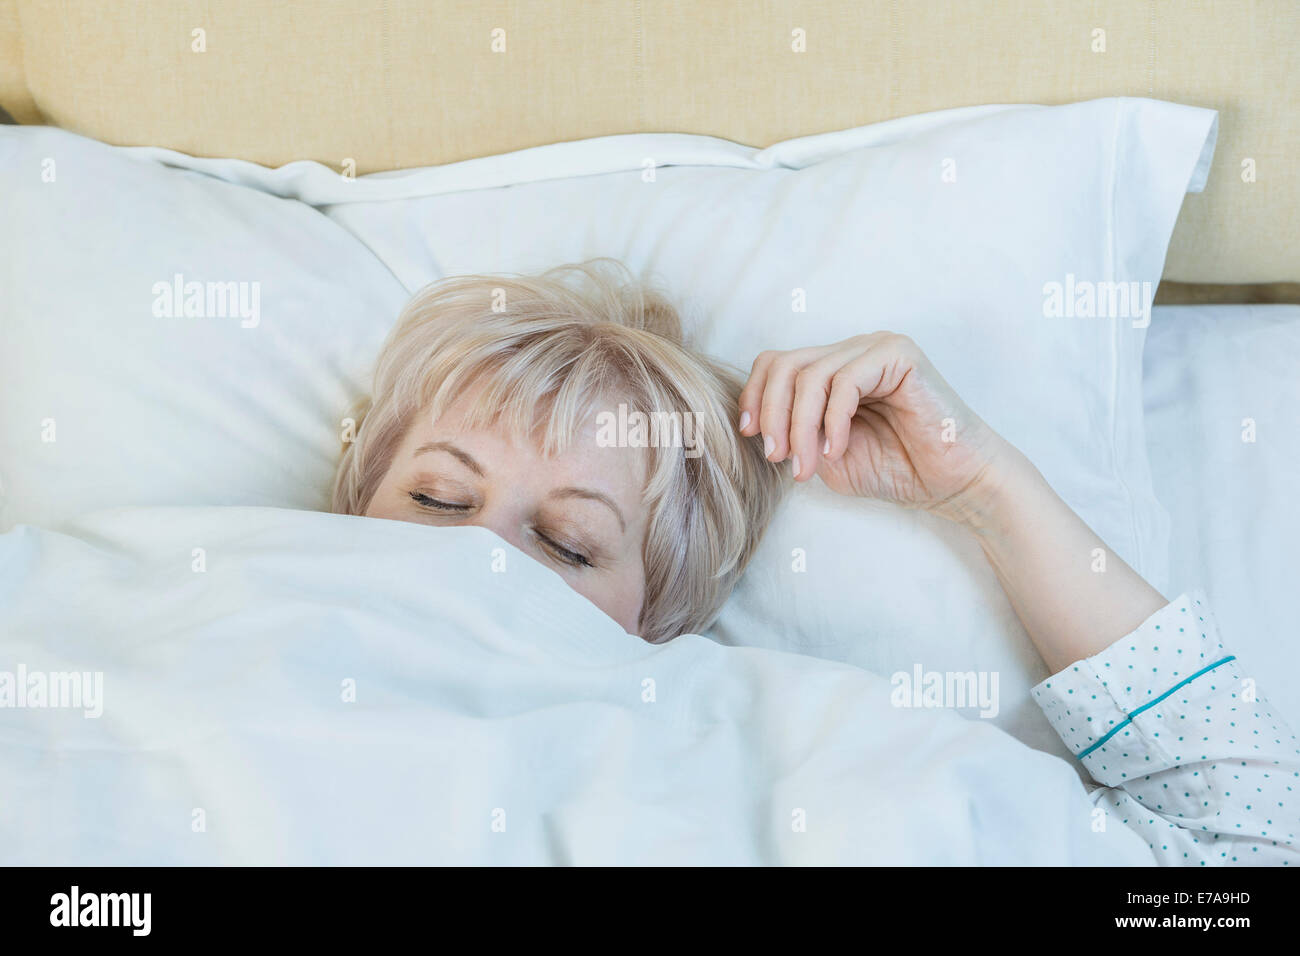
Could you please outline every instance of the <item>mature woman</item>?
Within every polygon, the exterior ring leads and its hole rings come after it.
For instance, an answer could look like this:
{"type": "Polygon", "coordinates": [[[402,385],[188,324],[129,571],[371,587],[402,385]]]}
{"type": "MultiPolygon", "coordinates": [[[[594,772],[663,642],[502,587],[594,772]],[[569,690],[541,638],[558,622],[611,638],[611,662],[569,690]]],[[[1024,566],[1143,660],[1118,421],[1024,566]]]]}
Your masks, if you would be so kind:
{"type": "Polygon", "coordinates": [[[1094,550],[1106,547],[1055,493],[1031,463],[968,408],[909,339],[881,331],[831,345],[758,355],[747,381],[683,346],[679,319],[667,302],[606,259],[529,278],[465,277],[434,284],[414,297],[384,349],[356,440],[345,451],[333,492],[335,511],[438,525],[480,524],[549,565],[626,630],[654,643],[707,627],[753,554],[786,482],[820,479],[837,493],[881,499],[941,515],[975,534],[1031,638],[1055,675],[1033,691],[1058,732],[1101,784],[1094,801],[1145,835],[1160,859],[1194,862],[1294,862],[1300,768],[1294,737],[1263,699],[1243,693],[1244,680],[1218,641],[1207,609],[1183,596],[1170,603],[1113,553],[1103,574],[1092,571],[1094,550]],[[603,441],[600,423],[623,405],[652,418],[687,414],[692,426],[652,440],[603,441]]]}
{"type": "Polygon", "coordinates": [[[665,299],[633,282],[618,263],[601,260],[532,278],[463,277],[432,285],[413,297],[380,356],[370,407],[360,409],[358,436],[345,450],[334,488],[334,511],[439,525],[480,524],[548,565],[628,631],[654,643],[704,629],[719,610],[750,558],[780,498],[783,470],[764,456],[761,441],[740,438],[735,428],[739,380],[733,372],[683,347],[679,317],[665,299]],[[642,413],[689,414],[691,449],[671,441],[615,444],[599,441],[599,415],[618,414],[620,403],[642,413]]]}

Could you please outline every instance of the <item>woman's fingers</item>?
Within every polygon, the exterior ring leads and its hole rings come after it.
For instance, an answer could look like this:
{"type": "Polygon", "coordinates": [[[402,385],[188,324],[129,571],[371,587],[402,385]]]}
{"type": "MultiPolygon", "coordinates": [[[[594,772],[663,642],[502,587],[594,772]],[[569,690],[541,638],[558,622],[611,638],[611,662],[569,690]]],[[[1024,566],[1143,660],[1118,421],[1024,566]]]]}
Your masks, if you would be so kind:
{"type": "Polygon", "coordinates": [[[785,460],[789,453],[788,438],[791,412],[793,407],[795,380],[799,370],[795,353],[783,353],[769,366],[761,400],[759,422],[764,441],[764,452],[769,461],[778,462],[785,460]]]}
{"type": "Polygon", "coordinates": [[[755,358],[750,375],[739,397],[739,429],[742,435],[751,436],[759,432],[760,425],[760,416],[761,404],[769,367],[781,353],[774,351],[764,351],[755,358]]]}
{"type": "MultiPolygon", "coordinates": [[[[743,401],[754,403],[758,412],[747,421],[748,428],[741,431],[749,434],[760,430],[764,438],[766,458],[774,462],[784,461],[790,455],[789,434],[791,413],[793,408],[795,379],[802,367],[833,350],[833,346],[774,353],[763,362],[755,361],[756,370],[742,395],[743,401]]],[[[742,419],[751,406],[742,404],[742,419]]]]}
{"type": "Polygon", "coordinates": [[[790,418],[789,442],[791,451],[793,477],[797,480],[806,480],[816,474],[820,460],[825,453],[825,437],[821,434],[826,415],[827,405],[834,377],[854,355],[855,350],[841,347],[801,368],[795,378],[794,398],[790,418]]]}
{"type": "Polygon", "coordinates": [[[838,371],[832,379],[823,421],[825,440],[823,455],[832,462],[842,456],[848,447],[851,431],[852,421],[858,410],[862,399],[862,392],[849,365],[838,371]]]}
{"type": "Polygon", "coordinates": [[[899,384],[907,369],[912,367],[911,354],[916,346],[903,336],[882,332],[858,337],[830,346],[783,352],[763,352],[756,358],[748,381],[740,396],[741,434],[763,434],[767,459],[777,463],[791,457],[795,480],[806,480],[816,474],[821,457],[837,459],[848,449],[852,421],[862,401],[885,398],[899,384]]]}

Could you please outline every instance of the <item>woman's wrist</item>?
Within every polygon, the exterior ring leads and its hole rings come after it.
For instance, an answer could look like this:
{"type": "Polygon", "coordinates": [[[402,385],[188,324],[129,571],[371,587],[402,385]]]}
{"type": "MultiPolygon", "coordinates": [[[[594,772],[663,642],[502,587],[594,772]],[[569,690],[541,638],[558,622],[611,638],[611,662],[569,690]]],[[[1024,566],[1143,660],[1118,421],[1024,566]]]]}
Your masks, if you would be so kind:
{"type": "Polygon", "coordinates": [[[1104,543],[1055,491],[1030,460],[1007,442],[953,507],[951,517],[971,529],[1036,648],[1052,673],[1100,651],[1128,633],[1168,602],[1104,543]]]}
{"type": "Polygon", "coordinates": [[[994,535],[1008,528],[1016,511],[1024,509],[1035,492],[1039,493],[1046,487],[1044,479],[1026,456],[1000,436],[994,435],[986,456],[986,463],[962,492],[934,506],[930,511],[956,523],[967,527],[980,536],[994,535]]]}

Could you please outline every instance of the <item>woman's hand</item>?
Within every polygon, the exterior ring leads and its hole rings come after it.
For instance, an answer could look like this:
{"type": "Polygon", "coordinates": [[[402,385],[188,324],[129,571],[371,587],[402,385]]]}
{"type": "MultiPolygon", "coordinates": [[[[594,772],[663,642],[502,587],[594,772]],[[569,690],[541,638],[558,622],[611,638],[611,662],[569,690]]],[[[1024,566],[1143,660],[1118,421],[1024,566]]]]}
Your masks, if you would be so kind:
{"type": "Polygon", "coordinates": [[[759,354],[740,398],[741,432],[747,436],[762,432],[768,459],[777,463],[790,457],[795,480],[804,481],[818,474],[829,488],[842,494],[881,499],[928,510],[961,522],[981,508],[995,469],[1015,451],[962,401],[912,340],[902,335],[880,332],[850,338],[834,345],[759,354]]]}

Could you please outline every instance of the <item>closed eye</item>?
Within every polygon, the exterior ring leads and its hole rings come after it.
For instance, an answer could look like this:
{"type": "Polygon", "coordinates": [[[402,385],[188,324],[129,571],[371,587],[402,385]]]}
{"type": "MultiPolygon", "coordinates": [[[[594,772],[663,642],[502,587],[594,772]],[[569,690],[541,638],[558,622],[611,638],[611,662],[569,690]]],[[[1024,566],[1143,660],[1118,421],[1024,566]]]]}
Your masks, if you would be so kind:
{"type": "Polygon", "coordinates": [[[457,504],[441,501],[417,491],[409,492],[411,498],[417,503],[430,510],[445,513],[461,513],[469,510],[470,505],[457,504]]]}
{"type": "Polygon", "coordinates": [[[535,533],[545,548],[553,554],[558,559],[574,567],[594,567],[589,559],[579,553],[564,547],[537,530],[535,533]]]}

